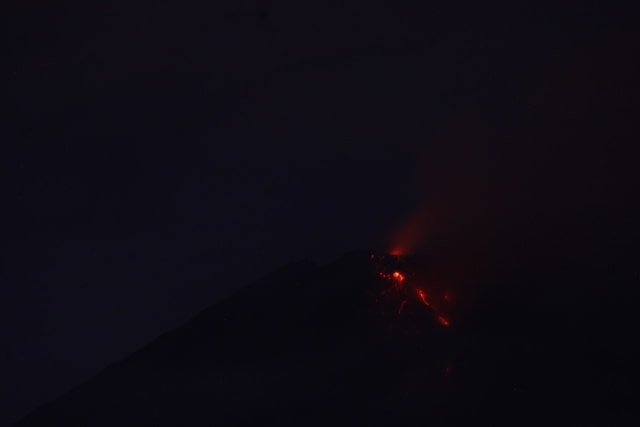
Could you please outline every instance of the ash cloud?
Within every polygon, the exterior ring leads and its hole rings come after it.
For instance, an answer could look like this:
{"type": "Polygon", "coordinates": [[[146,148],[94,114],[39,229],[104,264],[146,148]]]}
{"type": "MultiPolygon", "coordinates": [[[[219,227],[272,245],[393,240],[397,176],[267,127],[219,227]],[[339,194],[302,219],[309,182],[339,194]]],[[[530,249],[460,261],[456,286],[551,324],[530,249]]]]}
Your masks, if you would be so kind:
{"type": "Polygon", "coordinates": [[[636,163],[640,153],[637,146],[640,92],[638,83],[640,42],[637,36],[617,35],[590,48],[577,51],[544,72],[528,96],[506,115],[482,105],[471,106],[443,125],[426,147],[416,164],[415,183],[419,196],[419,208],[392,233],[391,246],[396,253],[414,253],[425,261],[432,281],[443,282],[474,299],[480,294],[495,291],[490,286],[482,289],[482,283],[517,282],[520,287],[530,285],[526,295],[557,304],[597,300],[605,293],[615,293],[620,297],[629,292],[630,276],[624,272],[612,279],[611,270],[628,271],[631,253],[636,252],[638,207],[635,195],[639,176],[636,163]]]}

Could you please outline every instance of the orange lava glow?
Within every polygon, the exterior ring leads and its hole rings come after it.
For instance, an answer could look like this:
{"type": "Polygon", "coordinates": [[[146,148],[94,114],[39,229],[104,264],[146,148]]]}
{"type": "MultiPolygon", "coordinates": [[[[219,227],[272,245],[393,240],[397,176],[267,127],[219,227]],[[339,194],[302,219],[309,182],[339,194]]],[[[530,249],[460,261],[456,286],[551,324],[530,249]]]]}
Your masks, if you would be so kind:
{"type": "Polygon", "coordinates": [[[440,323],[445,326],[449,326],[449,324],[450,324],[448,320],[442,316],[438,316],[437,318],[440,323]]]}
{"type": "Polygon", "coordinates": [[[385,297],[391,298],[394,303],[396,316],[400,316],[406,313],[414,297],[410,297],[412,294],[417,296],[424,305],[429,308],[430,313],[438,324],[448,327],[450,324],[449,320],[441,314],[439,305],[444,302],[450,303],[450,294],[446,292],[433,294],[429,294],[423,289],[416,286],[419,279],[415,279],[415,274],[407,274],[407,271],[396,270],[400,265],[402,260],[395,259],[382,255],[371,254],[371,259],[375,260],[376,274],[383,279],[388,284],[380,290],[379,295],[385,297]]]}
{"type": "Polygon", "coordinates": [[[394,271],[392,275],[394,279],[395,279],[401,282],[404,281],[404,277],[405,278],[403,274],[397,271],[394,271]]]}
{"type": "Polygon", "coordinates": [[[387,280],[393,281],[394,287],[397,291],[398,290],[402,289],[404,280],[405,280],[405,275],[397,271],[392,272],[394,273],[389,274],[382,272],[379,273],[379,276],[387,280]]]}
{"type": "Polygon", "coordinates": [[[425,305],[430,307],[432,305],[428,302],[426,294],[420,289],[417,290],[418,295],[422,301],[425,305]]]}

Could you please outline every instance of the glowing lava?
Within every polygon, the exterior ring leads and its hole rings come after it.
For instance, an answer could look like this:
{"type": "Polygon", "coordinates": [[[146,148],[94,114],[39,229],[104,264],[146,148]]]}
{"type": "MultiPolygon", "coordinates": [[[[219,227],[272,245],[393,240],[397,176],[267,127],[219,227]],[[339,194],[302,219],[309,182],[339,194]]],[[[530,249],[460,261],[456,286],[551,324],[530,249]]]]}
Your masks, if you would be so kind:
{"type": "MultiPolygon", "coordinates": [[[[390,255],[377,255],[373,254],[369,257],[374,261],[377,272],[377,274],[391,285],[380,292],[380,295],[390,297],[392,301],[401,301],[397,307],[396,314],[401,317],[411,300],[411,295],[416,295],[423,304],[430,309],[437,323],[443,326],[449,327],[450,323],[448,319],[444,317],[436,307],[440,298],[436,298],[433,302],[424,290],[416,287],[412,280],[408,279],[406,273],[399,269],[405,267],[407,260],[403,258],[390,255]]],[[[446,302],[450,302],[450,297],[448,293],[444,293],[441,298],[446,302]]]]}
{"type": "Polygon", "coordinates": [[[396,271],[395,270],[392,274],[381,272],[379,273],[380,277],[397,282],[403,282],[405,279],[405,275],[400,272],[396,271]]]}
{"type": "Polygon", "coordinates": [[[418,295],[421,300],[426,306],[430,307],[432,305],[428,302],[426,294],[420,289],[418,289],[417,292],[418,295]]]}
{"type": "Polygon", "coordinates": [[[440,315],[438,316],[437,317],[438,321],[444,326],[449,326],[449,321],[444,317],[440,315]]]}
{"type": "Polygon", "coordinates": [[[403,288],[403,283],[405,280],[405,275],[401,273],[398,271],[394,271],[394,272],[389,274],[387,273],[381,272],[379,273],[380,277],[381,277],[392,282],[394,288],[397,292],[403,288]]]}

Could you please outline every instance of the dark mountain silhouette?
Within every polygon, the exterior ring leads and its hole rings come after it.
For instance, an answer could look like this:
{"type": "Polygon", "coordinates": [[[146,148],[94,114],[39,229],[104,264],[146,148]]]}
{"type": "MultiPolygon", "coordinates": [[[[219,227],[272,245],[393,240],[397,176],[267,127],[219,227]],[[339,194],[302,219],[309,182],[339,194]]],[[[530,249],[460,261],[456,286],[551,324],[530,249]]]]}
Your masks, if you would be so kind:
{"type": "MultiPolygon", "coordinates": [[[[507,283],[517,277],[511,273],[489,279],[498,282],[478,298],[477,306],[465,315],[439,321],[445,303],[429,301],[431,290],[420,288],[415,261],[357,251],[323,267],[307,261],[294,262],[243,289],[232,297],[206,310],[183,326],[165,334],[127,358],[110,366],[90,381],[28,415],[16,426],[130,426],[309,425],[473,425],[479,423],[512,425],[567,424],[617,424],[630,415],[630,382],[625,370],[631,365],[630,336],[616,341],[610,330],[598,331],[615,323],[591,306],[579,309],[545,306],[522,285],[517,293],[509,293],[507,283]]],[[[536,281],[534,276],[519,276],[521,281],[536,281]]]]}

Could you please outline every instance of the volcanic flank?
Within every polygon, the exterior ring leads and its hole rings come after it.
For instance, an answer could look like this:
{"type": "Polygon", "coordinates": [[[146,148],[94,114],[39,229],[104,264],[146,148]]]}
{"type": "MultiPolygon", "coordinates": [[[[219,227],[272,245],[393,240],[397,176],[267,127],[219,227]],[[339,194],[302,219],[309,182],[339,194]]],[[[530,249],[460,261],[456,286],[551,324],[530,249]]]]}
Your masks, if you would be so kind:
{"type": "Polygon", "coordinates": [[[108,367],[96,377],[23,419],[17,426],[106,426],[151,425],[157,426],[270,425],[464,425],[479,421],[535,425],[555,412],[555,417],[576,418],[564,395],[569,390],[583,402],[603,402],[585,383],[583,370],[593,368],[587,363],[573,359],[573,367],[567,367],[571,337],[560,335],[553,338],[524,333],[516,334],[489,333],[472,325],[489,324],[480,317],[452,318],[456,296],[442,289],[431,288],[412,258],[366,252],[350,254],[322,268],[307,261],[292,263],[247,287],[228,299],[204,311],[187,324],[164,335],[126,359],[108,367]]]}

